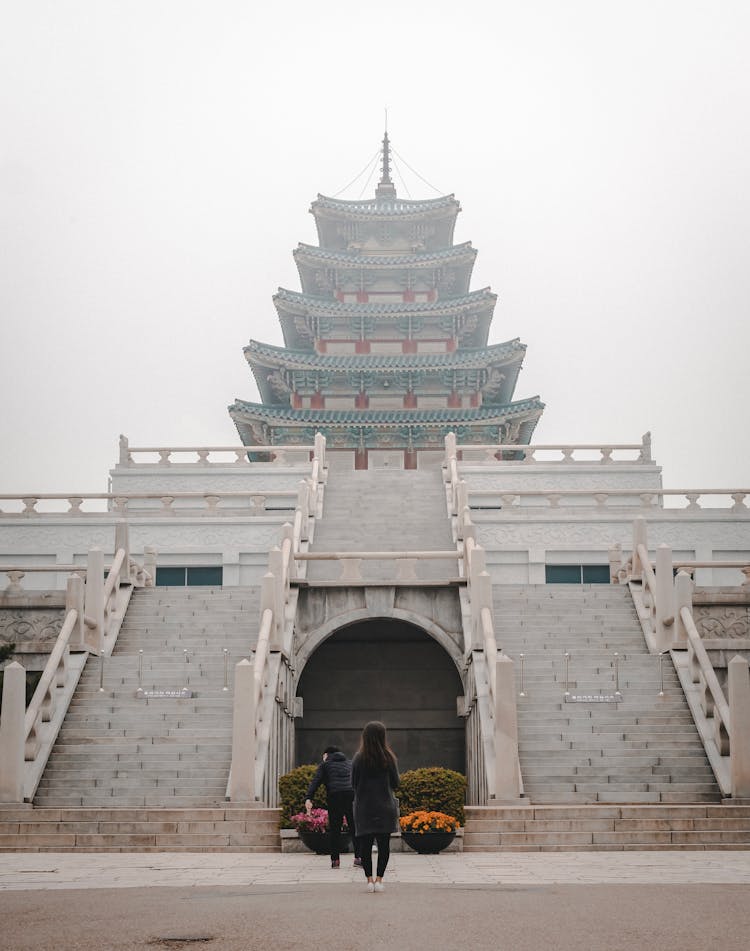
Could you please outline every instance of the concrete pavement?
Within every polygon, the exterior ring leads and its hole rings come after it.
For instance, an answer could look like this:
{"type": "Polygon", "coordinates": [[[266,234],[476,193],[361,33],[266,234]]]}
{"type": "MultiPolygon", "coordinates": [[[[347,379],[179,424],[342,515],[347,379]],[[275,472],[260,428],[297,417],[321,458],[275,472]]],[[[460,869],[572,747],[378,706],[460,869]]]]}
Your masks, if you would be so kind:
{"type": "Polygon", "coordinates": [[[746,951],[750,929],[750,851],[723,852],[643,852],[393,855],[383,894],[366,893],[363,875],[348,864],[333,872],[326,858],[311,855],[192,853],[10,853],[0,855],[0,947],[5,951],[125,951],[202,948],[212,951],[464,951],[637,951],[654,947],[662,951],[746,951]]]}
{"type": "MultiPolygon", "coordinates": [[[[322,885],[345,887],[347,894],[365,881],[360,870],[352,868],[350,855],[342,855],[342,868],[332,871],[326,855],[269,853],[49,853],[0,853],[0,891],[46,889],[300,885],[322,885]]],[[[732,851],[564,852],[526,853],[446,853],[432,856],[409,853],[392,854],[386,877],[386,884],[460,885],[651,884],[750,884],[750,850],[732,851]]]]}

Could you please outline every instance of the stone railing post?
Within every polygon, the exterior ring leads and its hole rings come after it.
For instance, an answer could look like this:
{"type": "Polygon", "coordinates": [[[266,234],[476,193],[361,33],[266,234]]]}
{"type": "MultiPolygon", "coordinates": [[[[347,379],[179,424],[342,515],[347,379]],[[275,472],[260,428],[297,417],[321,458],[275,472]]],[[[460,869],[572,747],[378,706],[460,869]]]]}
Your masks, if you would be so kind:
{"type": "Polygon", "coordinates": [[[688,635],[681,613],[683,607],[687,607],[692,612],[692,604],[693,582],[688,572],[681,570],[677,573],[674,584],[674,639],[675,645],[683,648],[687,647],[688,635]]]}
{"type": "Polygon", "coordinates": [[[120,569],[119,578],[119,584],[126,584],[130,582],[130,560],[129,529],[127,521],[123,519],[117,521],[115,525],[115,534],[114,555],[121,549],[126,553],[120,569]]]}
{"type": "Polygon", "coordinates": [[[300,511],[301,515],[300,534],[300,541],[309,541],[310,491],[309,484],[304,480],[299,482],[298,486],[297,507],[300,511]]]}
{"type": "Polygon", "coordinates": [[[520,797],[520,778],[514,668],[513,662],[506,656],[502,656],[496,661],[495,668],[494,743],[495,747],[495,800],[514,800],[520,797]]]}
{"type": "Polygon", "coordinates": [[[728,662],[728,686],[730,713],[730,733],[731,787],[733,799],[750,799],[750,667],[743,657],[737,655],[728,662]]]}
{"type": "Polygon", "coordinates": [[[655,634],[658,652],[670,649],[674,638],[675,611],[672,552],[671,547],[665,544],[660,544],[656,552],[656,600],[656,629],[655,634]]]}
{"type": "Polygon", "coordinates": [[[471,644],[466,645],[467,652],[471,650],[484,650],[484,635],[482,625],[482,611],[485,607],[492,611],[492,587],[490,575],[487,571],[482,571],[474,575],[470,594],[471,614],[471,644]]]}
{"type": "Polygon", "coordinates": [[[642,438],[642,444],[639,461],[646,463],[650,463],[652,461],[651,440],[651,432],[649,431],[644,434],[642,438]]]}
{"type": "Polygon", "coordinates": [[[119,438],[119,464],[125,466],[129,465],[132,461],[130,456],[129,447],[129,441],[127,437],[121,434],[119,438]]]}
{"type": "Polygon", "coordinates": [[[622,551],[622,547],[621,543],[616,543],[609,547],[608,557],[609,561],[610,579],[610,584],[619,584],[623,566],[622,551]]]}
{"type": "Polygon", "coordinates": [[[643,545],[648,552],[647,525],[643,516],[638,516],[634,519],[633,526],[632,569],[631,570],[631,576],[634,581],[640,581],[642,578],[642,566],[640,557],[638,553],[639,545],[643,545]]]}
{"type": "Polygon", "coordinates": [[[103,647],[104,629],[104,570],[103,551],[98,548],[94,548],[89,551],[88,556],[85,589],[85,615],[94,622],[93,628],[85,629],[86,646],[96,653],[100,653],[103,647]]]}
{"type": "Polygon", "coordinates": [[[322,470],[325,466],[325,462],[326,440],[324,435],[317,431],[314,438],[314,456],[318,459],[320,470],[319,481],[322,481],[322,470]]]}
{"type": "Polygon", "coordinates": [[[0,803],[23,803],[23,785],[25,738],[26,682],[26,672],[24,667],[14,660],[4,668],[2,703],[0,714],[0,803]]]}
{"type": "Polygon", "coordinates": [[[157,549],[152,546],[144,546],[143,566],[144,570],[148,573],[149,577],[145,583],[145,587],[150,587],[155,586],[156,582],[157,564],[157,549]]]}
{"type": "Polygon", "coordinates": [[[75,631],[71,636],[70,643],[71,648],[78,650],[85,650],[84,599],[84,581],[80,574],[74,573],[67,578],[65,611],[66,615],[72,610],[76,610],[78,614],[75,631]]]}
{"type": "Polygon", "coordinates": [[[456,447],[457,445],[455,433],[451,432],[446,435],[444,440],[445,446],[445,464],[449,466],[451,458],[455,458],[456,454],[456,447]]]}
{"type": "Polygon", "coordinates": [[[255,770],[256,748],[255,726],[256,714],[254,699],[254,666],[248,659],[244,659],[235,665],[233,710],[232,754],[229,788],[229,799],[234,802],[249,802],[255,800],[255,770]]]}

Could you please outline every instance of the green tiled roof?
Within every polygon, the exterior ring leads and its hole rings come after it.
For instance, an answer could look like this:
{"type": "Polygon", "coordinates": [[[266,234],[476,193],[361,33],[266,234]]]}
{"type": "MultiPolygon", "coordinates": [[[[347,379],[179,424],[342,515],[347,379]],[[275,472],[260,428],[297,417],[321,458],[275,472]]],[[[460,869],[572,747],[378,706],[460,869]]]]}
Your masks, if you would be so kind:
{"type": "Polygon", "coordinates": [[[434,211],[444,210],[459,212],[460,206],[453,194],[425,200],[415,200],[375,198],[367,200],[348,201],[329,197],[319,194],[311,209],[314,215],[317,209],[329,210],[346,216],[369,217],[398,217],[415,216],[434,211]]]}
{"type": "Polygon", "coordinates": [[[417,371],[428,369],[460,369],[485,368],[514,357],[521,361],[527,347],[516,339],[487,347],[450,352],[422,354],[318,354],[313,351],[301,351],[272,346],[251,340],[244,350],[248,362],[294,369],[346,370],[367,370],[372,371],[398,369],[412,369],[417,371]]]}
{"type": "Polygon", "coordinates": [[[442,298],[434,302],[343,303],[329,297],[317,297],[280,287],[274,297],[274,302],[285,302],[295,305],[306,312],[323,316],[380,315],[418,313],[425,316],[451,314],[458,310],[476,308],[480,306],[494,305],[498,296],[487,287],[459,296],[442,298]]]}
{"type": "Polygon", "coordinates": [[[473,262],[477,253],[469,241],[440,250],[398,254],[363,254],[341,250],[331,250],[301,243],[293,253],[296,261],[308,260],[314,263],[321,262],[349,267],[420,266],[429,267],[448,262],[465,260],[473,262]]]}
{"type": "Polygon", "coordinates": [[[368,409],[331,410],[293,409],[288,406],[273,406],[237,400],[228,408],[233,418],[245,416],[259,421],[307,424],[326,426],[345,425],[392,426],[454,423],[460,425],[474,422],[505,421],[526,413],[540,414],[545,406],[538,396],[500,406],[485,406],[477,408],[455,409],[451,408],[374,410],[368,409]]]}

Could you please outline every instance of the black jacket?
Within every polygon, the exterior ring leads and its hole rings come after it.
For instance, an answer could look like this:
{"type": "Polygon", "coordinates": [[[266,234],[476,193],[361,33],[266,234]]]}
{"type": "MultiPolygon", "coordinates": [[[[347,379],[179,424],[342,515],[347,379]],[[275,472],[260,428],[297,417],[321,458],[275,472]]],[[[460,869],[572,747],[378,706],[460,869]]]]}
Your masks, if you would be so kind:
{"type": "Polygon", "coordinates": [[[326,760],[319,765],[307,790],[306,799],[312,799],[318,787],[322,784],[326,787],[327,793],[346,792],[352,792],[352,770],[351,763],[342,752],[336,752],[328,755],[326,760]]]}
{"type": "Polygon", "coordinates": [[[370,770],[365,767],[358,752],[354,757],[352,766],[353,786],[355,792],[354,805],[354,822],[357,836],[373,834],[390,834],[398,831],[398,820],[399,808],[394,792],[399,786],[400,778],[395,762],[390,762],[387,768],[370,770]]]}

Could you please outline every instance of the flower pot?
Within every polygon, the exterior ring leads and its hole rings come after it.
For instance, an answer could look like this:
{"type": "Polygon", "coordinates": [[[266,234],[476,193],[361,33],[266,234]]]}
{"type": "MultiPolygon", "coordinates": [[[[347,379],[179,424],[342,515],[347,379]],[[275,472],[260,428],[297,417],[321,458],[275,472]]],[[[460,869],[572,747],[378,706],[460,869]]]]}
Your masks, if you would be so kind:
{"type": "MultiPolygon", "coordinates": [[[[328,831],[322,832],[315,832],[303,830],[298,830],[298,835],[300,839],[307,848],[319,855],[331,855],[331,848],[330,835],[328,831]]],[[[347,854],[350,850],[351,837],[349,833],[344,832],[340,837],[340,851],[347,854]]]]}
{"type": "Polygon", "coordinates": [[[433,831],[416,833],[418,832],[402,831],[402,840],[412,849],[421,854],[435,854],[448,847],[455,837],[455,832],[433,831]]]}

